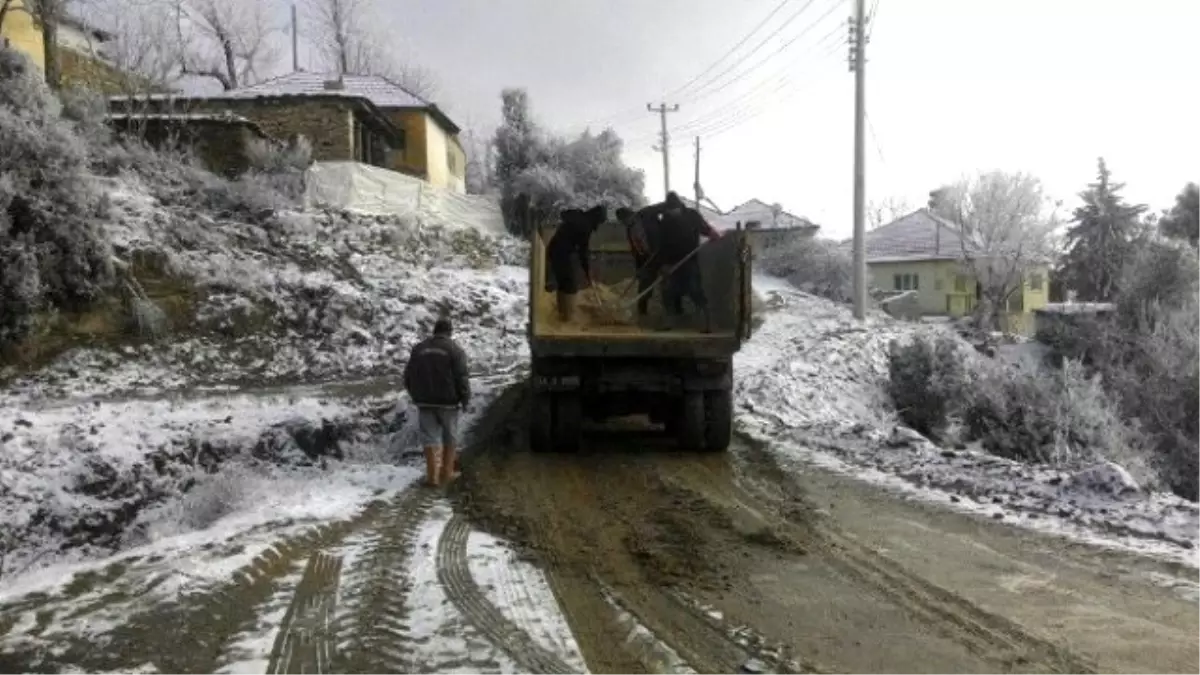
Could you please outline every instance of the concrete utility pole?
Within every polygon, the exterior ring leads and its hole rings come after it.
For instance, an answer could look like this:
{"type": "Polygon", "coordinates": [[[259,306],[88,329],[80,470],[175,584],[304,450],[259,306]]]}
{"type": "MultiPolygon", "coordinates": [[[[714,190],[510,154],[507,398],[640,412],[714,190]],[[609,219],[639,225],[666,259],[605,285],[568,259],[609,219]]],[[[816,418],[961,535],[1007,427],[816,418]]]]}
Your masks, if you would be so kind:
{"type": "Polygon", "coordinates": [[[703,196],[700,181],[700,154],[701,150],[700,141],[700,136],[695,136],[695,166],[694,179],[695,205],[696,210],[699,211],[700,207],[700,203],[703,196]]]}
{"type": "Polygon", "coordinates": [[[291,6],[291,28],[293,72],[300,72],[298,41],[298,26],[297,7],[294,2],[291,6]]]}
{"type": "Polygon", "coordinates": [[[660,148],[663,158],[664,182],[664,198],[666,193],[670,191],[670,187],[669,172],[670,168],[669,161],[669,136],[667,128],[667,113],[672,112],[676,112],[680,109],[678,104],[668,107],[665,102],[660,104],[657,108],[648,103],[646,108],[650,112],[655,112],[659,114],[661,118],[661,127],[660,148]]]}
{"type": "Polygon", "coordinates": [[[853,240],[853,312],[856,319],[865,319],[867,288],[867,276],[865,246],[865,162],[864,139],[865,99],[865,14],[865,0],[855,0],[855,13],[850,25],[850,69],[855,75],[854,147],[853,240]]]}

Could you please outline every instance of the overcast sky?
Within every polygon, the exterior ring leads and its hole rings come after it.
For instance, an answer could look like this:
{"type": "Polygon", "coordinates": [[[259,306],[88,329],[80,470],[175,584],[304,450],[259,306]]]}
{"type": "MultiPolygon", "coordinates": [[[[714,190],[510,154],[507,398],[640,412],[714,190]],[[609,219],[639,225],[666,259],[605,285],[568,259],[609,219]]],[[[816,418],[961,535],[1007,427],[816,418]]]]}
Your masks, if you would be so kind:
{"type": "MultiPolygon", "coordinates": [[[[547,127],[568,132],[609,121],[626,140],[626,161],[646,171],[647,197],[662,198],[662,157],[651,149],[660,120],[645,105],[663,100],[681,107],[667,118],[673,133],[671,186],[687,196],[692,193],[695,132],[702,135],[701,177],[707,195],[725,210],[753,196],[818,221],[828,236],[847,236],[852,223],[853,79],[846,66],[846,22],[854,6],[850,0],[789,0],[731,57],[711,66],[781,4],[777,0],[380,0],[381,19],[398,47],[438,73],[441,102],[461,124],[486,127],[498,121],[500,88],[519,85],[528,89],[536,117],[547,127]]],[[[931,189],[970,171],[996,168],[1034,173],[1069,207],[1094,174],[1097,156],[1103,156],[1131,199],[1166,208],[1186,181],[1200,179],[1200,140],[1194,124],[1200,107],[1195,36],[1200,22],[1200,1],[1182,0],[866,0],[874,10],[867,66],[867,198],[903,197],[920,207],[931,189]]]]}

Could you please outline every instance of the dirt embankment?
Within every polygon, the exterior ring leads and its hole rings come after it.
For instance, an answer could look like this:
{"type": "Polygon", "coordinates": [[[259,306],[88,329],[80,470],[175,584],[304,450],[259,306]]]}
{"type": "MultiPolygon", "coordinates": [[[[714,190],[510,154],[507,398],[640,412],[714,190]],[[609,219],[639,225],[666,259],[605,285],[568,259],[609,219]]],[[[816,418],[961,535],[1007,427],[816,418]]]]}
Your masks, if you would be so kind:
{"type": "MultiPolygon", "coordinates": [[[[523,443],[524,394],[516,389],[502,399],[484,435],[489,439],[466,457],[457,496],[461,508],[476,524],[512,540],[545,567],[553,588],[593,672],[656,672],[662,659],[631,638],[626,617],[631,614],[684,662],[699,672],[737,672],[750,658],[775,671],[1012,672],[1089,672],[1106,666],[1066,648],[1063,636],[1038,632],[983,608],[939,584],[942,569],[910,570],[842,529],[826,512],[813,510],[794,475],[780,470],[764,450],[742,443],[728,455],[679,454],[643,428],[595,430],[585,451],[573,456],[532,454],[523,443]]],[[[1175,663],[1147,654],[1146,667],[1175,663]]]]}

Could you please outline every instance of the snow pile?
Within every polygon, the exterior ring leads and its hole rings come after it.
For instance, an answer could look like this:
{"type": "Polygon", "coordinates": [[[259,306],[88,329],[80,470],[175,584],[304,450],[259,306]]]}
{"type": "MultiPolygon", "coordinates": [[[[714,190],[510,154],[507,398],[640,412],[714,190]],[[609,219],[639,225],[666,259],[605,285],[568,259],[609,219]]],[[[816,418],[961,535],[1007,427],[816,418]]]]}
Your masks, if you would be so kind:
{"type": "MultiPolygon", "coordinates": [[[[0,508],[7,516],[0,530],[0,552],[6,553],[9,573],[57,559],[76,560],[206,528],[229,517],[245,518],[244,510],[268,515],[268,505],[283,500],[279,517],[296,508],[290,502],[334,484],[343,485],[342,504],[354,494],[365,498],[390,485],[404,459],[417,457],[415,418],[404,395],[391,386],[375,385],[370,388],[333,387],[188,398],[88,402],[55,406],[8,406],[0,410],[0,508]],[[273,499],[260,496],[272,488],[281,493],[273,499]]],[[[462,422],[467,429],[513,375],[501,375],[475,380],[477,392],[462,422]]],[[[323,517],[316,504],[309,506],[312,517],[323,517]]]]}
{"type": "Polygon", "coordinates": [[[872,311],[863,323],[855,322],[849,308],[793,289],[776,279],[758,278],[755,288],[765,296],[768,310],[764,324],[736,360],[737,427],[750,438],[766,443],[789,459],[810,462],[890,486],[923,499],[1049,531],[1158,554],[1196,564],[1194,549],[1200,538],[1200,506],[1171,495],[1142,490],[1122,467],[1108,463],[1057,470],[998,457],[973,447],[939,448],[913,430],[899,426],[886,392],[889,340],[929,331],[949,331],[945,328],[901,322],[872,311]]]}
{"type": "Polygon", "coordinates": [[[526,272],[513,266],[526,261],[526,246],[517,240],[454,226],[435,212],[422,211],[415,216],[367,216],[342,212],[278,212],[258,222],[228,219],[213,212],[163,205],[148,187],[127,175],[106,184],[114,216],[107,227],[118,256],[128,262],[152,301],[164,306],[184,304],[169,342],[127,345],[119,349],[78,349],[62,356],[52,368],[14,382],[9,389],[24,396],[53,397],[148,388],[161,391],[198,383],[258,383],[276,381],[311,381],[400,373],[411,345],[424,336],[437,314],[450,315],[477,371],[490,371],[512,362],[525,349],[526,272]]]}

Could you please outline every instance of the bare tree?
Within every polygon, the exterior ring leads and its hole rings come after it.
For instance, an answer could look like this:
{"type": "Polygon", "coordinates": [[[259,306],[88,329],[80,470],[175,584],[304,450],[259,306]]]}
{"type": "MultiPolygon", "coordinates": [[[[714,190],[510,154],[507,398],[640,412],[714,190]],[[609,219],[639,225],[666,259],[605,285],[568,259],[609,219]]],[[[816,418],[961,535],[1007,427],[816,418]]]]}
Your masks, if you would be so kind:
{"type": "Polygon", "coordinates": [[[168,0],[88,0],[89,9],[102,15],[104,26],[114,38],[103,46],[103,54],[123,76],[123,93],[131,95],[165,90],[179,78],[183,49],[174,9],[175,3],[168,0]]]}
{"type": "Polygon", "coordinates": [[[992,171],[965,178],[938,191],[934,209],[937,214],[948,219],[959,227],[962,241],[961,262],[980,284],[981,301],[977,314],[983,328],[997,328],[1013,296],[1021,292],[1027,276],[1033,268],[1046,264],[1054,253],[1054,232],[1058,225],[1057,204],[1048,199],[1040,180],[1028,174],[992,171]]]}
{"type": "Polygon", "coordinates": [[[227,91],[249,84],[278,57],[278,51],[271,43],[271,38],[280,28],[271,18],[272,8],[270,0],[175,0],[173,9],[176,15],[176,35],[180,45],[179,58],[181,74],[214,79],[227,91]]]}
{"type": "Polygon", "coordinates": [[[304,6],[306,20],[310,25],[310,38],[325,63],[341,74],[379,75],[391,80],[417,96],[429,98],[436,94],[437,81],[433,72],[398,53],[394,45],[394,38],[384,35],[378,27],[385,24],[377,18],[377,8],[373,0],[306,0],[304,6]]]}
{"type": "Polygon", "coordinates": [[[873,230],[890,223],[916,210],[905,198],[892,196],[879,200],[872,200],[867,206],[866,212],[868,229],[873,230]]]}

